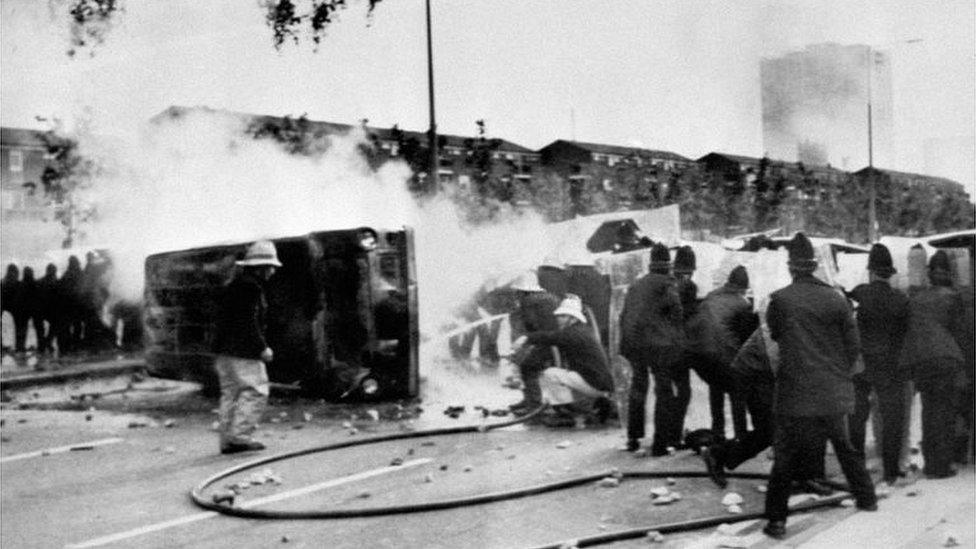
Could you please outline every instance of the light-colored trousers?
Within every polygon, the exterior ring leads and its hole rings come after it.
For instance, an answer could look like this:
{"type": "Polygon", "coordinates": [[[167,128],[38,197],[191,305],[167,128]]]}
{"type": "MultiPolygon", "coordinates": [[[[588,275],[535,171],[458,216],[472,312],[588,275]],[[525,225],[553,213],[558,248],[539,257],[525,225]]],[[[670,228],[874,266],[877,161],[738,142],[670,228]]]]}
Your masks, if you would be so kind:
{"type": "Polygon", "coordinates": [[[543,400],[552,405],[570,404],[579,399],[578,395],[593,397],[610,396],[607,392],[598,390],[587,383],[579,373],[568,369],[551,367],[544,370],[541,374],[539,381],[542,392],[543,400]]]}
{"type": "Polygon", "coordinates": [[[221,394],[219,407],[220,439],[221,445],[250,442],[253,433],[256,429],[266,405],[269,392],[269,381],[264,363],[260,360],[218,355],[215,365],[218,374],[221,394]]]}

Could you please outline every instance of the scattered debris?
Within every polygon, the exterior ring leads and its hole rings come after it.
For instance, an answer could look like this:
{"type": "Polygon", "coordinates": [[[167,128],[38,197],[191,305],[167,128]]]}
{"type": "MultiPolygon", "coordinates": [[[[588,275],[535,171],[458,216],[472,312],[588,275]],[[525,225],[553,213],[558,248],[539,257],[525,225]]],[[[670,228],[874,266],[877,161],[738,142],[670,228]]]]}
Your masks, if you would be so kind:
{"type": "Polygon", "coordinates": [[[664,496],[656,497],[652,502],[653,505],[667,505],[672,503],[676,500],[670,495],[666,495],[664,496]]]}
{"type": "Polygon", "coordinates": [[[379,421],[380,417],[380,415],[378,411],[374,409],[366,410],[366,414],[373,420],[371,421],[379,421]]]}
{"type": "Polygon", "coordinates": [[[650,492],[653,497],[660,497],[667,496],[670,492],[668,488],[663,486],[659,487],[652,488],[650,492]]]}
{"type": "Polygon", "coordinates": [[[559,449],[565,449],[571,446],[572,442],[568,440],[564,440],[556,444],[556,448],[559,449]]]}
{"type": "Polygon", "coordinates": [[[675,485],[677,482],[675,478],[669,477],[666,480],[667,484],[670,485],[675,485]]]}
{"type": "Polygon", "coordinates": [[[309,412],[303,412],[303,421],[308,422],[312,421],[313,418],[313,414],[309,412]]]}
{"type": "Polygon", "coordinates": [[[603,524],[598,524],[598,530],[605,531],[607,528],[607,526],[603,524]]]}
{"type": "Polygon", "coordinates": [[[413,448],[409,448],[407,451],[407,455],[409,456],[413,456],[415,454],[415,450],[413,448]]]}
{"type": "Polygon", "coordinates": [[[212,499],[213,503],[218,504],[225,504],[229,506],[233,506],[236,495],[235,491],[225,491],[223,492],[218,492],[213,494],[212,499]]]}
{"type": "Polygon", "coordinates": [[[463,467],[463,471],[465,472],[469,472],[473,471],[473,467],[469,465],[467,465],[463,467]]]}
{"type": "Polygon", "coordinates": [[[448,469],[448,465],[446,464],[444,464],[439,467],[439,469],[442,471],[447,471],[448,469]]]}
{"type": "Polygon", "coordinates": [[[147,427],[151,424],[144,420],[133,420],[128,423],[128,428],[142,428],[147,427]]]}
{"type": "Polygon", "coordinates": [[[25,418],[21,418],[19,419],[18,419],[17,423],[22,424],[27,422],[28,420],[25,418]]]}
{"type": "Polygon", "coordinates": [[[401,466],[403,463],[403,459],[400,457],[395,457],[390,463],[391,466],[401,466]]]}
{"type": "Polygon", "coordinates": [[[168,419],[164,421],[163,426],[166,428],[172,428],[176,426],[177,424],[176,420],[172,419],[168,419]]]}
{"type": "Polygon", "coordinates": [[[646,537],[650,542],[655,543],[663,543],[666,537],[659,531],[654,530],[647,532],[646,537]]]}
{"type": "Polygon", "coordinates": [[[281,541],[283,543],[287,543],[291,540],[287,537],[289,536],[282,536],[281,541]]]}
{"type": "Polygon", "coordinates": [[[89,413],[88,412],[85,416],[85,420],[88,421],[92,421],[93,417],[93,414],[89,413]]]}
{"type": "Polygon", "coordinates": [[[598,482],[598,486],[606,488],[614,488],[620,486],[620,480],[616,478],[612,477],[605,477],[598,482]]]}
{"type": "Polygon", "coordinates": [[[942,545],[944,547],[955,547],[960,545],[960,544],[956,536],[951,534],[947,534],[945,539],[942,545]]]}
{"type": "Polygon", "coordinates": [[[742,514],[743,510],[741,506],[737,504],[732,504],[727,507],[727,511],[730,513],[735,514],[742,514]]]}
{"type": "Polygon", "coordinates": [[[429,447],[434,446],[437,444],[433,441],[425,441],[421,443],[421,446],[429,447]]]}
{"type": "Polygon", "coordinates": [[[294,430],[299,430],[304,428],[305,426],[304,424],[298,423],[300,424],[295,424],[290,427],[294,430]]]}
{"type": "Polygon", "coordinates": [[[752,542],[747,538],[742,538],[738,536],[725,536],[718,540],[718,547],[725,549],[748,549],[752,542]]]}
{"type": "Polygon", "coordinates": [[[720,503],[725,506],[736,505],[740,504],[744,502],[742,496],[737,493],[733,492],[727,492],[720,503]]]}
{"type": "Polygon", "coordinates": [[[371,497],[371,493],[366,491],[360,493],[357,497],[361,499],[367,499],[371,497]]]}
{"type": "Polygon", "coordinates": [[[353,427],[352,423],[349,421],[343,421],[341,425],[343,429],[352,429],[353,427]]]}
{"type": "Polygon", "coordinates": [[[452,418],[453,419],[457,419],[465,410],[465,406],[449,406],[444,410],[444,414],[452,418]]]}
{"type": "Polygon", "coordinates": [[[678,492],[673,491],[672,493],[671,491],[670,497],[675,501],[681,500],[682,498],[681,494],[678,492]]]}
{"type": "Polygon", "coordinates": [[[717,533],[724,535],[734,535],[736,532],[734,527],[730,524],[726,523],[722,523],[716,528],[717,533]]]}
{"type": "Polygon", "coordinates": [[[429,473],[425,475],[424,479],[425,483],[432,483],[434,480],[434,478],[432,474],[429,473]]]}
{"type": "Polygon", "coordinates": [[[844,499],[840,502],[840,506],[847,508],[854,507],[855,503],[853,499],[847,498],[848,499],[844,499]]]}

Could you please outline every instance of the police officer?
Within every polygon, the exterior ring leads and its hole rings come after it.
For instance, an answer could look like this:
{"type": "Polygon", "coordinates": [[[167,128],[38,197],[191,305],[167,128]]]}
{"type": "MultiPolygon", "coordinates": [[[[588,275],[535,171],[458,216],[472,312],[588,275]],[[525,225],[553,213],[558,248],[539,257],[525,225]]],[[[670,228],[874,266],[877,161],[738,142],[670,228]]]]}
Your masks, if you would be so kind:
{"type": "Polygon", "coordinates": [[[960,344],[964,338],[973,338],[972,333],[965,333],[965,304],[961,295],[952,285],[949,259],[944,251],[938,250],[930,260],[928,270],[930,286],[919,290],[910,298],[910,319],[903,350],[901,364],[912,371],[916,387],[921,394],[922,408],[922,450],[925,475],[930,478],[945,478],[957,474],[951,465],[954,456],[953,441],[957,387],[965,378],[963,367],[963,355],[960,344]]]}
{"type": "Polygon", "coordinates": [[[853,374],[860,349],[860,342],[856,324],[846,299],[829,285],[813,276],[817,266],[812,245],[805,235],[797,233],[790,243],[788,267],[794,282],[772,294],[766,316],[771,338],[779,344],[780,366],[777,373],[774,400],[776,431],[774,446],[775,458],[768,486],[765,514],[769,522],[762,531],[773,538],[784,538],[791,482],[800,465],[807,457],[802,450],[807,437],[823,434],[831,442],[859,510],[877,510],[874,488],[860,455],[850,443],[846,416],[854,410],[853,374]]]}
{"type": "Polygon", "coordinates": [[[22,344],[20,323],[23,316],[21,308],[22,302],[20,295],[20,270],[16,265],[11,263],[7,267],[5,275],[0,284],[0,306],[3,312],[7,312],[10,314],[14,324],[14,334],[15,338],[14,347],[10,349],[10,342],[5,342],[4,350],[23,351],[17,348],[17,344],[22,344]]]}
{"type": "Polygon", "coordinates": [[[865,370],[854,378],[855,390],[855,407],[850,424],[852,445],[863,455],[865,451],[865,428],[870,412],[870,395],[873,390],[877,396],[882,426],[881,449],[884,481],[892,485],[902,473],[898,470],[905,416],[904,395],[909,377],[907,368],[899,368],[899,357],[908,325],[909,311],[909,300],[902,292],[891,287],[888,279],[896,273],[888,247],[880,244],[873,244],[868,259],[869,283],[856,286],[849,295],[858,305],[856,316],[861,339],[865,370]]]}
{"type": "Polygon", "coordinates": [[[747,429],[745,404],[736,390],[731,370],[731,364],[741,346],[759,325],[758,319],[745,295],[749,285],[748,272],[741,264],[732,270],[725,284],[709,293],[699,305],[699,321],[688,328],[688,355],[698,376],[709,385],[709,400],[711,416],[711,428],[715,438],[721,440],[725,439],[725,395],[729,395],[731,403],[735,437],[739,438],[745,435],[747,429]]]}
{"type": "Polygon", "coordinates": [[[620,318],[621,342],[621,354],[631,363],[632,375],[628,402],[627,451],[637,451],[640,447],[640,441],[645,435],[646,403],[649,386],[649,374],[654,376],[655,391],[654,432],[651,448],[651,456],[667,455],[667,447],[678,447],[682,433],[676,416],[681,400],[679,385],[674,372],[681,358],[683,349],[683,313],[674,278],[670,274],[670,253],[667,247],[658,243],[653,246],[650,254],[649,273],[632,284],[628,291],[620,318]]]}
{"type": "MultiPolygon", "coordinates": [[[[57,268],[53,263],[49,263],[46,267],[44,276],[38,282],[38,296],[41,319],[41,326],[46,323],[47,327],[38,329],[38,350],[42,353],[48,353],[52,351],[57,336],[60,331],[61,314],[59,310],[57,268]]],[[[62,344],[59,340],[58,345],[62,344]]]]}

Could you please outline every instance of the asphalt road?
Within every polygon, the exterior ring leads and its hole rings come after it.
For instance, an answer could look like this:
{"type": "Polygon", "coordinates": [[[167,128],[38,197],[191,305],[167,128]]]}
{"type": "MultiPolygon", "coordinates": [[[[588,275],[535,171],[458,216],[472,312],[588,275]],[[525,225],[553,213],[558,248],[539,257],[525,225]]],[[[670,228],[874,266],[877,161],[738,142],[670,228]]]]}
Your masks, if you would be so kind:
{"type": "MultiPolygon", "coordinates": [[[[596,483],[518,499],[455,509],[389,516],[328,520],[257,520],[223,516],[195,507],[187,496],[190,489],[216,473],[256,458],[388,433],[497,421],[470,408],[456,420],[443,415],[440,403],[423,403],[424,411],[415,417],[394,405],[338,407],[307,401],[280,403],[270,409],[260,437],[270,448],[262,453],[239,456],[220,456],[212,426],[214,401],[195,396],[160,406],[140,407],[138,403],[98,401],[95,410],[59,411],[2,409],[0,457],[0,546],[7,548],[34,547],[276,547],[395,548],[530,547],[616,531],[728,513],[720,500],[727,490],[742,494],[745,513],[762,510],[761,481],[733,479],[725,492],[704,479],[624,480],[619,487],[601,487],[596,483]],[[651,488],[664,486],[683,495],[680,500],[665,506],[652,505],[651,488]]],[[[624,438],[619,427],[556,430],[518,425],[501,430],[386,442],[309,455],[270,464],[216,483],[215,490],[246,481],[254,473],[275,476],[279,482],[251,486],[237,497],[236,505],[255,505],[259,509],[307,510],[379,507],[475,496],[613,470],[702,470],[700,459],[686,450],[661,459],[639,458],[620,450],[624,438]],[[276,500],[254,504],[263,497],[276,500]]],[[[852,512],[836,508],[795,521],[795,531],[823,529],[852,512]]],[[[707,414],[707,398],[697,388],[688,427],[700,427],[707,414]]],[[[660,547],[689,547],[712,531],[670,535],[660,547]]],[[[746,471],[764,472],[770,464],[763,456],[746,465],[746,471]]],[[[647,547],[647,540],[636,540],[607,547],[647,547]]]]}

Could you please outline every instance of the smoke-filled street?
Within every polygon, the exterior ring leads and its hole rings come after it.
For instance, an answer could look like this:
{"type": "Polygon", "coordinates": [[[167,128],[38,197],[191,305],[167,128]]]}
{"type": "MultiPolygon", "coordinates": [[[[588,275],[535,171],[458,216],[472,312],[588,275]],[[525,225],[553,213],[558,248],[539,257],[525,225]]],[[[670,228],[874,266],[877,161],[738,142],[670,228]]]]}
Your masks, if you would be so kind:
{"type": "Polygon", "coordinates": [[[541,548],[615,547],[716,548],[975,547],[976,273],[976,16],[965,0],[762,0],[757,2],[438,0],[169,0],[2,0],[0,14],[0,545],[7,547],[294,547],[541,548]]]}

